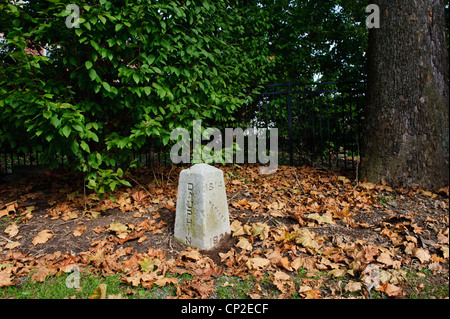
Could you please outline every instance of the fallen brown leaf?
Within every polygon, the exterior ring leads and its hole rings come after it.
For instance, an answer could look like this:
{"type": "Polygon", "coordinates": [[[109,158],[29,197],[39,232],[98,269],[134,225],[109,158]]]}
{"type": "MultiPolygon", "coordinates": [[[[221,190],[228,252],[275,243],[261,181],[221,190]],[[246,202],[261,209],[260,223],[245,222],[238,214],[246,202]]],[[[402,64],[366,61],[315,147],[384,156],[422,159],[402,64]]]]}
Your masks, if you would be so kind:
{"type": "Polygon", "coordinates": [[[21,245],[21,243],[17,241],[10,241],[12,242],[8,242],[4,247],[7,249],[13,249],[21,245]]]}
{"type": "Polygon", "coordinates": [[[423,248],[414,248],[413,251],[413,256],[417,258],[421,261],[421,263],[427,262],[430,260],[431,256],[428,251],[423,248]]]}
{"type": "Polygon", "coordinates": [[[339,269],[334,269],[328,272],[328,275],[331,275],[336,278],[344,276],[346,274],[346,270],[344,269],[337,268],[339,269]]]}
{"type": "Polygon", "coordinates": [[[379,257],[378,256],[377,261],[384,264],[388,266],[392,266],[394,263],[394,262],[391,257],[388,253],[381,253],[379,257]]]}
{"type": "Polygon", "coordinates": [[[0,217],[6,216],[10,213],[8,212],[16,212],[16,208],[18,208],[17,200],[12,202],[3,205],[3,206],[1,207],[5,209],[0,210],[0,217]]]}
{"type": "Polygon", "coordinates": [[[387,282],[384,283],[384,284],[376,288],[376,290],[384,292],[389,296],[392,297],[397,297],[402,295],[402,288],[391,284],[387,282]]]}
{"type": "Polygon", "coordinates": [[[168,284],[172,284],[176,285],[178,284],[178,280],[175,278],[169,278],[166,277],[159,279],[154,282],[157,285],[161,287],[163,287],[167,285],[168,284]]]}
{"type": "Polygon", "coordinates": [[[5,270],[0,271],[0,287],[10,286],[13,285],[11,274],[12,269],[10,268],[3,269],[5,270]]]}
{"type": "Polygon", "coordinates": [[[9,237],[14,237],[18,234],[19,230],[19,229],[16,224],[10,224],[4,231],[5,233],[9,235],[9,237]]]}
{"type": "Polygon", "coordinates": [[[99,286],[95,288],[94,292],[90,297],[89,299],[106,299],[106,293],[107,285],[105,284],[100,284],[99,286]]]}
{"type": "Polygon", "coordinates": [[[278,272],[275,272],[274,277],[275,279],[282,280],[289,280],[290,278],[290,276],[284,272],[280,271],[276,271],[278,272]]]}
{"type": "Polygon", "coordinates": [[[132,233],[127,235],[123,238],[118,239],[117,242],[122,245],[124,243],[128,241],[137,239],[142,237],[145,231],[143,230],[142,230],[138,232],[134,232],[132,233]]]}
{"type": "Polygon", "coordinates": [[[38,244],[42,244],[47,242],[48,240],[54,236],[54,233],[50,230],[44,230],[40,232],[39,232],[37,236],[34,238],[32,242],[34,246],[38,244]]]}
{"type": "Polygon", "coordinates": [[[81,236],[84,231],[86,230],[87,226],[83,225],[85,226],[81,226],[77,227],[77,229],[73,232],[73,236],[77,237],[81,236]]]}
{"type": "Polygon", "coordinates": [[[254,269],[260,269],[264,268],[270,264],[270,260],[269,260],[265,258],[255,257],[257,258],[250,258],[246,263],[247,268],[251,270],[254,269]]]}
{"type": "Polygon", "coordinates": [[[247,238],[241,237],[239,241],[235,246],[245,250],[251,251],[253,248],[251,244],[247,238]]]}
{"type": "Polygon", "coordinates": [[[307,248],[317,249],[317,243],[314,239],[314,234],[310,232],[307,228],[303,228],[298,231],[298,235],[295,239],[295,242],[307,248]]]}
{"type": "Polygon", "coordinates": [[[51,273],[49,269],[48,270],[45,266],[41,266],[38,271],[32,275],[31,280],[33,283],[38,282],[44,282],[47,276],[51,273]]]}
{"type": "Polygon", "coordinates": [[[348,284],[344,287],[345,291],[352,292],[360,291],[362,288],[362,284],[361,282],[357,282],[350,280],[348,284]]]}
{"type": "Polygon", "coordinates": [[[305,299],[322,299],[321,292],[318,290],[309,290],[305,292],[305,299]]]}

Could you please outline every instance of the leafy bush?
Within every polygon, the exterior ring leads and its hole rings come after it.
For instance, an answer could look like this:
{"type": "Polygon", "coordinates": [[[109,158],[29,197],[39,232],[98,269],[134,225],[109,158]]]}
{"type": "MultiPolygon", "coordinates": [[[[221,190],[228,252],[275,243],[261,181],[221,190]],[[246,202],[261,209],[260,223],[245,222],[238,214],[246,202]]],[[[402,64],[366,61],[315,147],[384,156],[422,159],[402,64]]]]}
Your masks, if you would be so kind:
{"type": "Polygon", "coordinates": [[[67,28],[66,22],[76,25],[72,10],[65,11],[71,1],[47,1],[32,1],[21,4],[1,3],[0,32],[3,36],[0,52],[0,144],[2,148],[26,151],[43,151],[42,157],[54,166],[58,165],[57,156],[66,158],[71,168],[84,172],[89,187],[102,194],[128,183],[122,179],[123,169],[114,170],[119,166],[125,170],[134,165],[133,154],[152,145],[158,147],[168,145],[171,130],[177,127],[189,128],[194,118],[217,124],[232,121],[242,105],[249,101],[266,77],[266,67],[271,63],[264,45],[255,50],[264,20],[244,28],[243,9],[231,6],[225,0],[150,1],[146,0],[77,1],[80,16],[79,27],[67,28]],[[251,34],[255,35],[254,40],[248,40],[251,34]]]}

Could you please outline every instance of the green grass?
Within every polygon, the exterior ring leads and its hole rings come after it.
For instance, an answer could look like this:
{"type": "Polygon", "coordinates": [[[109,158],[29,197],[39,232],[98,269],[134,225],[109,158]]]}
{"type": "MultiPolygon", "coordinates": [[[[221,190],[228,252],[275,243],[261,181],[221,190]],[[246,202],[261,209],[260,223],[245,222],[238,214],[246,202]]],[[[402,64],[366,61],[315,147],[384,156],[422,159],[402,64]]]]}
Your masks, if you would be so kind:
{"type": "Polygon", "coordinates": [[[22,216],[18,216],[13,219],[12,217],[4,217],[0,219],[0,228],[5,228],[10,225],[14,223],[20,223],[22,219],[22,216]]]}
{"type": "Polygon", "coordinates": [[[441,299],[449,297],[449,287],[448,274],[445,279],[443,275],[440,277],[434,276],[431,270],[427,269],[420,270],[408,270],[406,277],[406,288],[407,298],[414,299],[441,299]]]}
{"type": "MultiPolygon", "coordinates": [[[[94,293],[96,287],[103,283],[107,285],[106,295],[116,295],[121,294],[121,298],[146,299],[150,298],[152,299],[165,298],[169,296],[176,296],[176,287],[173,285],[168,285],[164,287],[153,286],[150,290],[141,286],[135,287],[122,283],[120,278],[121,274],[112,275],[104,277],[100,275],[88,274],[84,272],[80,274],[80,288],[69,288],[66,284],[66,280],[70,274],[65,274],[58,276],[47,277],[45,281],[41,283],[35,282],[34,284],[30,279],[32,274],[22,279],[24,284],[0,288],[0,299],[6,299],[10,298],[17,299],[62,299],[66,298],[87,299],[94,293]]],[[[180,277],[179,280],[187,279],[185,275],[180,277]]]]}
{"type": "Polygon", "coordinates": [[[238,277],[232,277],[222,276],[216,280],[216,293],[218,299],[247,299],[249,298],[248,294],[252,291],[255,285],[253,281],[245,281],[238,277]]]}
{"type": "Polygon", "coordinates": [[[94,275],[88,275],[84,273],[80,273],[80,288],[68,288],[66,285],[66,280],[69,274],[49,277],[42,283],[32,282],[31,279],[31,275],[23,278],[23,284],[7,287],[0,288],[0,298],[29,299],[56,299],[73,298],[73,297],[85,299],[90,297],[94,292],[95,288],[102,284],[107,284],[107,294],[113,294],[124,293],[127,286],[123,284],[121,284],[120,275],[116,275],[105,277],[94,275]]]}
{"type": "MultiPolygon", "coordinates": [[[[164,287],[154,286],[150,289],[143,288],[142,286],[134,287],[121,282],[121,274],[110,275],[105,277],[94,273],[85,272],[80,273],[80,288],[69,288],[66,284],[66,280],[70,274],[47,277],[45,281],[41,283],[31,281],[32,273],[22,279],[23,284],[0,288],[0,299],[6,299],[10,298],[17,299],[62,299],[67,298],[88,299],[100,284],[106,284],[106,295],[116,295],[120,294],[122,298],[141,299],[162,299],[176,296],[177,287],[171,284],[164,287]]],[[[236,276],[221,276],[215,280],[215,291],[209,298],[228,299],[247,299],[252,294],[258,294],[265,298],[277,298],[281,293],[273,283],[273,274],[269,273],[257,279],[249,274],[245,280],[236,276]]],[[[448,277],[444,275],[436,276],[428,269],[417,270],[408,268],[406,280],[401,285],[405,294],[402,298],[413,299],[439,299],[448,298],[449,292],[448,277]]],[[[292,278],[297,292],[301,285],[312,280],[322,282],[320,289],[323,297],[331,296],[330,286],[341,287],[340,292],[336,292],[335,297],[356,298],[364,296],[364,290],[351,293],[344,291],[345,285],[351,280],[358,280],[350,276],[335,278],[329,276],[324,272],[316,272],[313,277],[304,269],[300,268],[292,278]]],[[[371,299],[382,299],[389,298],[383,293],[372,288],[371,299]]],[[[193,279],[192,274],[175,275],[179,283],[193,279]]],[[[293,292],[290,298],[302,298],[299,293],[293,292]]]]}

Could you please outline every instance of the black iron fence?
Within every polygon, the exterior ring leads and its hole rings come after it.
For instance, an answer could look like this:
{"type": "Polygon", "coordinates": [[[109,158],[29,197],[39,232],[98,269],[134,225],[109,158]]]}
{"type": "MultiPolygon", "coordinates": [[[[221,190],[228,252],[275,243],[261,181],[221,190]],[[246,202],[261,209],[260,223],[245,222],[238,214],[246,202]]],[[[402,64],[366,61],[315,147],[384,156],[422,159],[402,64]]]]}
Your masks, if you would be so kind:
{"type": "Polygon", "coordinates": [[[253,122],[256,126],[269,128],[274,127],[278,128],[279,142],[279,164],[295,165],[308,164],[313,165],[354,167],[359,159],[359,143],[361,135],[361,125],[363,113],[366,86],[364,82],[324,82],[322,83],[304,83],[294,84],[290,83],[270,85],[266,86],[257,105],[257,111],[253,122]]]}
{"type": "MultiPolygon", "coordinates": [[[[286,165],[312,165],[354,167],[359,160],[359,143],[361,135],[361,126],[366,86],[364,82],[324,82],[322,83],[304,83],[294,84],[290,83],[270,85],[266,86],[258,101],[245,109],[242,118],[246,123],[241,124],[261,128],[278,128],[278,163],[286,165]]],[[[24,145],[19,145],[15,148],[0,146],[0,174],[10,173],[14,170],[14,166],[21,166],[46,165],[46,160],[38,150],[30,151],[31,147],[24,145]]],[[[150,146],[148,152],[135,153],[135,159],[139,160],[143,165],[151,165],[157,162],[164,165],[170,162],[169,150],[154,150],[150,146]]],[[[56,161],[62,164],[67,163],[67,158],[59,156],[56,161]]]]}

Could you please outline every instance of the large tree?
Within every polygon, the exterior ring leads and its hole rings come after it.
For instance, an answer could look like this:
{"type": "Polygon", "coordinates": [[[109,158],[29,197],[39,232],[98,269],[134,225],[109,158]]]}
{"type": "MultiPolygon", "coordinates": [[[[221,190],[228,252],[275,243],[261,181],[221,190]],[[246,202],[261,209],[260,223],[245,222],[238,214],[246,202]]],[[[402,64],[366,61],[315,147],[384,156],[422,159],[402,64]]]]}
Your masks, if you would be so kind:
{"type": "Polygon", "coordinates": [[[449,76],[444,5],[443,0],[379,0],[374,2],[380,9],[380,27],[369,29],[368,66],[368,86],[365,125],[364,142],[362,146],[361,177],[376,182],[384,181],[395,187],[407,186],[420,186],[424,188],[434,190],[448,185],[449,181],[449,76]]]}

